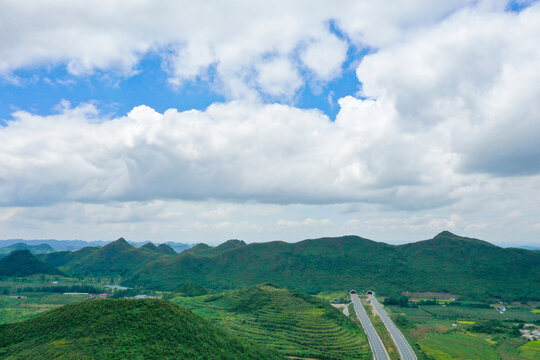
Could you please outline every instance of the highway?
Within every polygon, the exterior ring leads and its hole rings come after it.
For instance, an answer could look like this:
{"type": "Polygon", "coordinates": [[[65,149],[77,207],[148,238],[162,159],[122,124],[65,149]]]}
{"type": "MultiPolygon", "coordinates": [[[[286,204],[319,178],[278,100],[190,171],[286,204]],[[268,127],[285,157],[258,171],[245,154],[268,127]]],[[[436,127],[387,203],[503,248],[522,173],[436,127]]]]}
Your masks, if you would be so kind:
{"type": "Polygon", "coordinates": [[[417,357],[410,345],[404,336],[389,317],[385,310],[383,308],[374,295],[368,293],[368,297],[371,303],[376,311],[383,322],[386,328],[390,334],[397,348],[400,355],[400,360],[417,360],[417,357]]]}
{"type": "Polygon", "coordinates": [[[374,360],[389,360],[389,357],[385,348],[380,338],[367,315],[366,311],[361,304],[357,294],[350,294],[356,313],[368,338],[369,344],[372,350],[374,360]]]}

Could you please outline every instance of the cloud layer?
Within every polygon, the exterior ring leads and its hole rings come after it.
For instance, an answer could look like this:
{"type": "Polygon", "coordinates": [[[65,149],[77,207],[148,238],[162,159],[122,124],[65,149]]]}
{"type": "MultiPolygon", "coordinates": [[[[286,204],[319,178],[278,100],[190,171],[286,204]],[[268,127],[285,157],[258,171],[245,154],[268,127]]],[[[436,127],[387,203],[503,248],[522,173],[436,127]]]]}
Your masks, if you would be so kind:
{"type": "Polygon", "coordinates": [[[424,0],[406,2],[394,1],[379,4],[371,1],[341,1],[339,5],[326,1],[290,0],[277,6],[274,1],[236,1],[232,2],[210,1],[203,2],[183,1],[148,1],[100,0],[89,3],[64,0],[52,2],[23,1],[3,1],[0,16],[0,73],[8,74],[15,70],[39,65],[66,64],[68,72],[78,76],[100,71],[111,71],[127,76],[137,71],[137,64],[146,53],[153,52],[161,55],[170,75],[169,81],[176,87],[197,79],[209,80],[228,98],[256,98],[261,93],[280,98],[287,97],[306,81],[324,82],[339,76],[350,44],[376,48],[400,40],[411,26],[417,27],[432,23],[465,5],[474,4],[473,0],[453,0],[440,3],[424,0]],[[270,70],[274,74],[272,78],[267,75],[270,70]]]}
{"type": "MultiPolygon", "coordinates": [[[[0,205],[6,208],[0,222],[15,216],[17,207],[74,205],[95,207],[101,204],[136,204],[145,211],[124,211],[128,217],[153,213],[155,201],[206,201],[229,204],[297,205],[349,206],[354,215],[363,205],[378,211],[441,211],[441,217],[426,213],[418,219],[403,219],[402,226],[413,228],[423,221],[443,228],[466,222],[470,229],[486,228],[495,222],[483,219],[471,224],[472,214],[514,214],[520,203],[532,214],[538,214],[538,205],[530,201],[540,182],[540,48],[537,36],[540,32],[540,4],[536,3],[518,13],[505,11],[505,1],[445,1],[443,5],[420,0],[381,6],[369,1],[352,1],[341,5],[296,1],[277,8],[273,2],[238,2],[233,7],[218,3],[164,2],[160,8],[142,0],[126,7],[121,1],[87,5],[59,1],[44,7],[24,1],[8,2],[0,18],[0,73],[5,74],[41,64],[65,64],[71,74],[82,75],[94,72],[113,72],[127,76],[137,71],[138,61],[150,51],[161,54],[173,85],[179,86],[199,78],[220,88],[229,100],[201,110],[160,112],[141,104],[122,117],[109,118],[90,103],[73,106],[63,102],[57,114],[45,116],[19,110],[0,132],[0,205]],[[324,83],[340,76],[344,62],[357,63],[356,73],[363,91],[339,99],[339,113],[333,120],[317,109],[301,109],[287,103],[307,82],[324,83]],[[371,50],[361,59],[350,58],[351,48],[371,50]],[[263,102],[269,97],[285,104],[263,102]]],[[[308,214],[300,218],[278,218],[273,225],[286,229],[312,228],[397,226],[398,220],[344,220],[308,214]]],[[[257,223],[234,221],[225,213],[215,227],[256,231],[257,223]]],[[[535,229],[540,219],[521,215],[523,225],[535,229]]]]}

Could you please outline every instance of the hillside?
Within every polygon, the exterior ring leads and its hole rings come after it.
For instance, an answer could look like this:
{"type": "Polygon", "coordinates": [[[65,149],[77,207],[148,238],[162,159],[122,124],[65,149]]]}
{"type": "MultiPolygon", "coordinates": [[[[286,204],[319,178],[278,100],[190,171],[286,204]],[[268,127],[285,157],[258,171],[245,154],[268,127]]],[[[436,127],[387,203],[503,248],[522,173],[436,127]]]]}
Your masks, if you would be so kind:
{"type": "Polygon", "coordinates": [[[35,318],[14,324],[0,325],[0,358],[5,359],[97,359],[202,359],[235,360],[284,359],[275,352],[236,337],[189,311],[171,303],[159,300],[95,300],[69,305],[53,310],[35,318]]]}
{"type": "Polygon", "coordinates": [[[36,274],[50,274],[54,275],[63,273],[51,265],[43,262],[38,259],[28,250],[15,250],[5,257],[0,259],[0,276],[26,276],[36,274]]]}
{"type": "Polygon", "coordinates": [[[41,260],[56,267],[60,267],[65,265],[71,262],[75,263],[88,256],[96,252],[101,248],[97,247],[86,247],[79,250],[73,251],[69,251],[65,250],[56,252],[39,255],[38,256],[41,260]]]}
{"type": "Polygon", "coordinates": [[[175,255],[177,254],[175,250],[173,248],[166,244],[160,244],[156,249],[157,251],[167,255],[175,255]]]}
{"type": "Polygon", "coordinates": [[[509,300],[526,299],[540,299],[540,273],[534,270],[540,268],[540,253],[521,249],[504,249],[480,240],[461,237],[444,231],[432,239],[409,244],[396,246],[377,242],[355,236],[307,240],[296,243],[274,242],[250,244],[209,256],[213,248],[202,249],[195,252],[187,251],[178,256],[157,260],[134,273],[126,282],[127,286],[141,285],[157,289],[174,290],[179,284],[190,282],[215,290],[237,288],[268,282],[310,293],[351,288],[362,289],[372,289],[382,294],[395,294],[405,291],[448,291],[472,298],[499,297],[509,300]]]}
{"type": "MultiPolygon", "coordinates": [[[[119,275],[124,276],[145,268],[146,265],[162,257],[168,257],[160,251],[152,244],[137,248],[131,245],[125,239],[121,238],[101,248],[85,248],[70,254],[65,254],[65,261],[59,268],[72,276],[114,276],[119,275]]],[[[45,257],[46,262],[55,257],[52,253],[45,257]]]]}
{"type": "Polygon", "coordinates": [[[361,329],[337,310],[321,299],[268,285],[261,285],[253,287],[219,294],[188,298],[180,297],[172,300],[178,304],[190,308],[196,313],[222,325],[241,338],[250,339],[258,343],[273,348],[287,356],[330,360],[367,359],[371,357],[366,337],[361,329]]]}
{"type": "Polygon", "coordinates": [[[229,240],[215,247],[212,247],[206,244],[202,243],[196,245],[190,249],[184,251],[182,254],[188,254],[203,257],[214,257],[219,255],[227,251],[237,249],[247,245],[244,241],[238,240],[229,240]]]}
{"type": "Polygon", "coordinates": [[[55,250],[47,244],[32,245],[28,245],[24,243],[16,243],[14,244],[0,248],[0,256],[6,255],[15,250],[27,250],[34,254],[40,254],[45,253],[52,252],[55,250]]]}

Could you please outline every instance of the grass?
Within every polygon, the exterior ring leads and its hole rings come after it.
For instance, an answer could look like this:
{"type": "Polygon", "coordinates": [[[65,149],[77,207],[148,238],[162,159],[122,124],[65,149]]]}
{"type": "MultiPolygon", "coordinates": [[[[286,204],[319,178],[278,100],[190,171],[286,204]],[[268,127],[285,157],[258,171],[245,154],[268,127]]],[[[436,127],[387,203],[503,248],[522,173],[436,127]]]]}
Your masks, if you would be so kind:
{"type": "Polygon", "coordinates": [[[472,332],[475,326],[495,319],[500,320],[502,315],[491,308],[466,307],[466,306],[444,308],[436,305],[425,305],[415,308],[392,306],[385,307],[396,315],[404,315],[415,327],[400,328],[411,344],[416,343],[420,350],[418,353],[419,359],[433,359],[437,360],[458,359],[498,359],[509,360],[540,359],[536,353],[522,347],[524,341],[516,334],[512,333],[511,329],[519,323],[513,318],[524,319],[520,315],[530,313],[530,308],[509,308],[511,320],[503,320],[500,324],[508,330],[501,333],[484,333],[472,332]],[[457,328],[451,325],[457,323],[457,328]]]}
{"type": "Polygon", "coordinates": [[[0,296],[0,324],[15,322],[31,318],[45,311],[64,305],[80,301],[86,296],[82,295],[68,295],[45,293],[25,293],[20,294],[28,297],[25,299],[13,299],[5,295],[0,296]]]}
{"type": "Polygon", "coordinates": [[[533,342],[529,342],[519,347],[520,356],[524,359],[531,360],[536,360],[540,359],[540,341],[535,341],[533,342]]]}
{"type": "Polygon", "coordinates": [[[370,359],[370,352],[367,339],[360,328],[325,301],[313,296],[309,296],[270,286],[258,286],[219,294],[196,297],[174,297],[173,302],[191,309],[197,314],[220,324],[241,338],[247,338],[274,349],[289,357],[332,360],[336,359],[370,359]]]}
{"type": "Polygon", "coordinates": [[[534,313],[527,309],[516,309],[512,308],[501,314],[493,308],[480,308],[460,306],[450,306],[444,307],[437,305],[422,305],[420,309],[438,318],[443,318],[455,320],[471,320],[482,319],[489,320],[494,319],[504,321],[536,322],[540,322],[540,313],[534,313]]]}
{"type": "Polygon", "coordinates": [[[419,343],[422,350],[428,355],[437,360],[470,359],[495,360],[499,360],[500,358],[494,346],[480,336],[474,334],[453,331],[445,333],[431,333],[426,335],[419,343]]]}

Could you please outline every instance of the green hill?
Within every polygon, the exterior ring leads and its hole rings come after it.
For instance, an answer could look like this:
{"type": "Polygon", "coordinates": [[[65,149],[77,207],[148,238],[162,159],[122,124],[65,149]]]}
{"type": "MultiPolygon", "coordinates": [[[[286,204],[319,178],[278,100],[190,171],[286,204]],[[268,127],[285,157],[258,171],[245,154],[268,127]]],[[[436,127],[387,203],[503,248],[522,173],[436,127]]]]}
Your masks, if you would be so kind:
{"type": "Polygon", "coordinates": [[[51,265],[43,262],[38,259],[28,250],[15,250],[5,257],[0,259],[0,276],[26,276],[36,274],[46,274],[59,275],[63,273],[51,265]]]}
{"type": "MultiPolygon", "coordinates": [[[[124,276],[145,268],[146,265],[162,257],[167,257],[160,251],[153,244],[149,243],[140,248],[133,247],[125,239],[121,238],[101,248],[85,248],[65,256],[67,261],[60,266],[60,269],[73,276],[114,276],[119,275],[124,276]]],[[[45,259],[53,258],[53,254],[49,254],[45,259]]]]}
{"type": "Polygon", "coordinates": [[[50,245],[46,244],[32,245],[28,245],[24,243],[14,243],[16,244],[8,245],[10,246],[0,248],[0,256],[9,254],[11,252],[15,250],[27,250],[34,254],[39,254],[53,252],[54,250],[50,245]]]}
{"type": "Polygon", "coordinates": [[[41,255],[37,255],[41,260],[56,267],[63,266],[71,262],[76,263],[82,259],[96,252],[101,248],[97,247],[85,247],[81,249],[74,251],[70,251],[64,250],[41,255]]]}
{"type": "Polygon", "coordinates": [[[190,308],[196,313],[222,325],[241,338],[250,339],[260,344],[273,348],[287,356],[303,358],[332,360],[365,359],[371,358],[367,339],[360,328],[325,301],[315,297],[267,285],[261,285],[250,288],[228,292],[221,294],[187,298],[181,297],[172,300],[178,304],[190,308]]]}
{"type": "Polygon", "coordinates": [[[14,324],[0,325],[0,358],[5,359],[34,359],[38,360],[61,359],[146,359],[177,359],[196,360],[203,359],[236,360],[285,359],[274,351],[238,338],[195,314],[172,303],[154,299],[150,300],[99,300],[82,302],[53,310],[35,318],[14,324]]]}
{"type": "Polygon", "coordinates": [[[157,251],[167,255],[175,255],[177,254],[175,250],[173,248],[166,244],[160,244],[156,249],[157,251]]]}
{"type": "Polygon", "coordinates": [[[151,242],[147,243],[141,247],[141,249],[145,249],[167,255],[173,255],[177,254],[176,251],[169,246],[165,244],[161,244],[157,246],[151,242]]]}
{"type": "Polygon", "coordinates": [[[215,248],[204,248],[193,251],[186,251],[178,256],[159,259],[134,272],[126,282],[127,286],[140,285],[156,289],[173,290],[182,283],[192,282],[214,290],[233,289],[268,282],[310,293],[351,288],[362,289],[372,289],[382,294],[396,294],[405,291],[447,291],[471,298],[499,297],[507,300],[528,299],[540,300],[540,274],[537,270],[540,266],[540,253],[522,249],[504,249],[480,240],[460,237],[448,232],[444,232],[429,240],[398,246],[376,242],[355,236],[307,240],[296,243],[274,242],[249,244],[215,254],[209,255],[215,248]]]}
{"type": "Polygon", "coordinates": [[[212,247],[206,244],[202,243],[198,244],[190,249],[186,250],[181,254],[185,255],[188,254],[203,257],[214,257],[222,254],[227,251],[237,249],[247,245],[244,241],[238,240],[229,240],[215,247],[212,247]]]}

